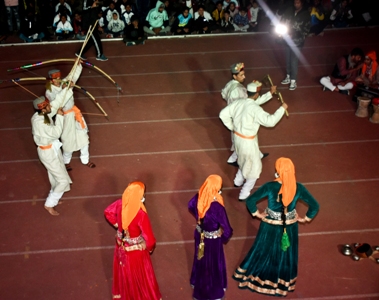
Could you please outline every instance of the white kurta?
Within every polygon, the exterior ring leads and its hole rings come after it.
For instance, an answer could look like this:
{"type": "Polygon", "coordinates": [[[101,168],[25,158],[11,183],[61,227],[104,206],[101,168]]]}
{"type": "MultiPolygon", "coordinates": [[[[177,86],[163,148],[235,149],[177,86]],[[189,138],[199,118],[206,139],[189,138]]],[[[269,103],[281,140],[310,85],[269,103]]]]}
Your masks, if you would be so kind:
{"type": "MultiPolygon", "coordinates": [[[[64,122],[63,131],[61,137],[63,151],[69,153],[80,150],[84,147],[89,144],[88,128],[85,121],[83,117],[82,118],[86,128],[82,128],[79,122],[76,121],[74,112],[71,112],[64,115],[64,122]]],[[[51,91],[47,89],[45,94],[51,103],[53,109],[58,109],[62,104],[62,100],[66,92],[66,88],[58,87],[51,84],[51,91]]],[[[70,97],[67,92],[66,97],[69,99],[65,100],[68,102],[63,106],[63,112],[70,110],[75,104],[73,95],[72,93],[70,97]]],[[[74,83],[77,81],[82,71],[82,66],[79,64],[72,79],[74,83]]],[[[69,74],[64,80],[70,79],[71,75],[69,74]]]]}
{"type": "Polygon", "coordinates": [[[247,89],[240,83],[236,80],[232,79],[234,80],[229,81],[226,85],[222,90],[221,93],[222,98],[226,101],[228,105],[235,101],[236,100],[241,99],[245,99],[248,97],[247,93],[247,89]]]}
{"type": "Polygon", "coordinates": [[[38,147],[37,148],[38,155],[40,160],[48,171],[48,175],[51,186],[51,191],[58,193],[62,193],[70,190],[70,183],[72,183],[65,166],[63,162],[62,154],[60,150],[61,144],[59,140],[63,129],[64,117],[60,115],[57,115],[55,125],[50,117],[51,124],[44,124],[44,115],[39,115],[36,112],[31,119],[33,138],[37,146],[46,146],[52,144],[51,149],[42,149],[38,147]]]}
{"type": "Polygon", "coordinates": [[[261,161],[257,135],[260,125],[268,127],[274,127],[284,115],[285,111],[283,107],[280,107],[275,113],[271,115],[263,110],[259,105],[271,99],[271,94],[269,92],[255,100],[248,98],[234,101],[233,103],[225,107],[220,113],[219,117],[227,128],[232,131],[235,131],[245,136],[255,136],[255,139],[246,139],[234,134],[234,141],[235,147],[238,157],[238,164],[245,179],[258,179],[262,170],[262,165],[261,161]]]}

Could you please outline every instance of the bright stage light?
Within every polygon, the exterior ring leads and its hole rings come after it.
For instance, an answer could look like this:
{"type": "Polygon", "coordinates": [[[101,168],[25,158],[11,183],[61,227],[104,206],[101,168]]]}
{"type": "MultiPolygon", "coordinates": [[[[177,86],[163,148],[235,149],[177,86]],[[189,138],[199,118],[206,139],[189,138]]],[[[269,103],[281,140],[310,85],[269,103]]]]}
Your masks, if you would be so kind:
{"type": "Polygon", "coordinates": [[[286,26],[282,24],[278,24],[275,28],[275,32],[280,35],[283,35],[287,33],[288,31],[288,30],[287,26],[286,26]]]}

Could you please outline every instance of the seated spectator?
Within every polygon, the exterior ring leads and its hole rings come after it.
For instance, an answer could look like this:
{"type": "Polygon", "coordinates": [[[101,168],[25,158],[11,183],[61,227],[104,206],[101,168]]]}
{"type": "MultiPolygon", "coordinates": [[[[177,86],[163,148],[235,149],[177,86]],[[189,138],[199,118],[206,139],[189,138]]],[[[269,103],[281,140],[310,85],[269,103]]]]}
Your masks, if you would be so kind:
{"type": "Polygon", "coordinates": [[[221,25],[221,20],[223,19],[224,11],[222,5],[222,1],[218,1],[216,4],[216,9],[212,12],[212,16],[216,26],[217,26],[218,29],[221,25]]]}
{"type": "Polygon", "coordinates": [[[132,46],[141,44],[145,44],[145,40],[143,28],[139,23],[139,19],[136,15],[132,16],[130,21],[131,23],[125,27],[124,34],[125,34],[124,41],[125,42],[127,46],[132,46]]]}
{"type": "Polygon", "coordinates": [[[364,59],[364,62],[361,75],[356,78],[356,82],[359,84],[363,84],[366,86],[371,86],[379,83],[379,70],[377,60],[376,52],[375,51],[371,51],[366,54],[366,55],[364,59]]]}
{"type": "Polygon", "coordinates": [[[258,5],[257,1],[254,0],[248,12],[248,14],[249,24],[252,31],[257,31],[258,29],[258,21],[260,8],[258,5]]]}
{"type": "Polygon", "coordinates": [[[175,19],[171,28],[171,32],[175,35],[191,34],[193,26],[193,20],[192,16],[189,12],[189,8],[188,7],[184,7],[182,13],[178,15],[175,19]]]}
{"type": "Polygon", "coordinates": [[[339,58],[335,66],[331,75],[321,78],[320,82],[323,86],[323,90],[336,91],[345,94],[349,94],[349,90],[353,89],[353,82],[358,75],[362,67],[362,63],[364,56],[362,49],[358,48],[354,48],[349,55],[346,55],[339,58]]]}
{"type": "Polygon", "coordinates": [[[55,7],[55,12],[58,13],[59,8],[61,5],[65,7],[66,9],[66,13],[70,15],[72,15],[72,10],[69,4],[64,0],[59,0],[59,2],[55,7]]]}
{"type": "Polygon", "coordinates": [[[24,19],[21,20],[21,26],[20,35],[19,37],[26,42],[31,43],[29,42],[34,42],[41,41],[44,37],[45,36],[42,30],[41,24],[40,23],[37,17],[34,13],[33,11],[28,11],[28,12],[24,19]]]}
{"type": "Polygon", "coordinates": [[[127,4],[128,5],[131,7],[131,11],[132,11],[136,12],[137,10],[135,6],[134,1],[128,0],[120,0],[116,2],[116,8],[119,13],[120,17],[125,12],[127,4]]]}
{"type": "Polygon", "coordinates": [[[71,24],[71,19],[69,15],[67,14],[67,10],[65,6],[61,5],[60,5],[58,9],[58,12],[54,18],[53,23],[53,27],[57,27],[57,25],[60,21],[61,20],[61,16],[63,15],[65,16],[67,21],[71,24]]]}
{"type": "Polygon", "coordinates": [[[165,10],[168,16],[169,22],[169,26],[171,27],[175,19],[175,12],[173,8],[173,6],[169,0],[164,0],[165,10]]]}
{"type": "Polygon", "coordinates": [[[58,40],[65,40],[69,38],[73,37],[73,28],[70,22],[68,22],[67,17],[66,15],[62,14],[60,18],[60,20],[57,25],[56,32],[56,34],[58,38],[58,40]]]}
{"type": "Polygon", "coordinates": [[[346,0],[342,0],[333,10],[331,14],[330,19],[332,22],[332,26],[338,28],[346,27],[349,25],[349,21],[353,19],[353,15],[352,15],[350,7],[348,5],[348,1],[346,0]]]}
{"type": "Polygon", "coordinates": [[[165,7],[164,3],[158,0],[156,4],[156,7],[150,10],[146,18],[146,24],[143,28],[146,33],[154,36],[159,35],[163,35],[169,33],[170,33],[170,29],[168,17],[166,10],[165,12],[165,7]]]}
{"type": "Polygon", "coordinates": [[[131,17],[136,14],[132,11],[132,7],[130,3],[126,3],[123,7],[124,7],[124,9],[122,13],[122,18],[126,25],[130,25],[131,23],[131,17]]]}
{"type": "Polygon", "coordinates": [[[223,8],[225,11],[227,8],[230,12],[230,7],[229,7],[231,3],[234,3],[234,8],[238,9],[239,8],[239,4],[237,0],[224,0],[223,3],[223,8]]]}
{"type": "Polygon", "coordinates": [[[234,27],[235,31],[239,31],[246,32],[249,28],[249,22],[246,10],[244,7],[240,7],[239,12],[233,19],[234,27]]]}
{"type": "Polygon", "coordinates": [[[230,14],[228,10],[224,11],[224,15],[222,20],[221,23],[221,31],[226,32],[232,32],[234,31],[233,20],[231,16],[230,18],[230,14]]]}
{"type": "Polygon", "coordinates": [[[81,14],[77,13],[75,13],[73,25],[75,37],[80,40],[84,40],[86,36],[86,32],[83,28],[83,26],[81,14]]]}
{"type": "Polygon", "coordinates": [[[116,13],[117,13],[118,16],[118,13],[115,7],[115,2],[111,1],[109,5],[103,12],[104,24],[105,28],[108,28],[108,24],[113,18],[113,14],[116,13]]]}
{"type": "Polygon", "coordinates": [[[114,12],[113,14],[113,18],[108,24],[108,28],[107,26],[108,32],[107,38],[108,37],[121,37],[123,33],[125,27],[125,23],[121,20],[120,21],[119,16],[117,12],[114,12]]]}
{"type": "Polygon", "coordinates": [[[204,6],[200,5],[197,12],[195,12],[194,17],[194,25],[195,31],[199,34],[211,33],[211,32],[213,28],[213,20],[210,14],[206,10],[205,12],[204,6]]]}
{"type": "Polygon", "coordinates": [[[230,15],[233,19],[234,21],[235,16],[239,13],[239,9],[235,7],[237,6],[235,4],[234,2],[231,2],[227,8],[228,12],[229,10],[230,15]]]}
{"type": "Polygon", "coordinates": [[[323,7],[320,0],[313,0],[313,6],[309,9],[311,9],[310,13],[311,17],[311,23],[310,34],[307,36],[317,35],[321,35],[321,37],[324,33],[323,31],[326,25],[325,22],[325,15],[323,7]]]}
{"type": "Polygon", "coordinates": [[[15,19],[17,27],[17,31],[20,31],[20,25],[21,27],[19,12],[19,2],[18,0],[8,1],[10,0],[5,0],[4,2],[7,14],[7,17],[8,29],[10,33],[13,33],[13,18],[15,19]]]}

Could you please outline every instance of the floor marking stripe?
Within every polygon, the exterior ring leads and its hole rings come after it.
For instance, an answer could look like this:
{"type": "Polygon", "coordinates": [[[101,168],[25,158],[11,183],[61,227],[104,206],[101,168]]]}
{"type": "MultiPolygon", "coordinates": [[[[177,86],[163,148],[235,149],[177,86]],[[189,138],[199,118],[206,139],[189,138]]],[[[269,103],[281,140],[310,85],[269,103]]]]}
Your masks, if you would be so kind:
{"type": "MultiPolygon", "coordinates": [[[[120,157],[139,156],[162,155],[170,154],[189,153],[209,152],[216,151],[222,151],[229,150],[229,148],[211,148],[209,149],[205,149],[175,150],[167,151],[145,152],[129,153],[111,154],[95,155],[91,155],[92,158],[113,158],[120,157]]],[[[374,139],[372,140],[363,140],[341,141],[329,142],[307,143],[289,144],[267,145],[260,145],[260,148],[275,148],[296,147],[317,146],[334,145],[347,144],[368,143],[379,142],[379,139],[374,139]]],[[[39,161],[39,159],[26,159],[24,160],[16,160],[0,161],[0,164],[6,164],[19,163],[32,162],[39,161]]],[[[72,159],[79,159],[79,157],[75,157],[72,159]]]]}
{"type": "MultiPolygon", "coordinates": [[[[311,185],[343,184],[360,183],[375,182],[379,181],[379,178],[367,178],[365,179],[338,180],[331,181],[309,182],[302,182],[302,184],[306,186],[311,185]]],[[[95,195],[73,196],[63,196],[62,200],[71,200],[93,198],[108,198],[113,197],[111,198],[121,197],[121,194],[106,194],[102,195],[95,195]]],[[[147,195],[162,195],[180,193],[194,193],[198,192],[198,189],[188,189],[184,190],[176,190],[164,191],[146,192],[147,195]]],[[[0,201],[0,205],[3,204],[13,204],[33,202],[40,202],[45,201],[45,198],[40,198],[38,199],[34,198],[32,199],[8,200],[0,201]]],[[[223,190],[235,190],[240,188],[234,187],[223,187],[223,190]]],[[[256,185],[253,189],[258,189],[261,185],[256,185]]]]}
{"type": "MultiPolygon", "coordinates": [[[[12,256],[40,254],[46,254],[67,252],[90,251],[99,250],[103,250],[114,249],[114,245],[110,245],[108,246],[81,247],[75,248],[64,248],[45,250],[26,251],[14,252],[8,252],[0,253],[0,256],[4,257],[7,256],[12,256]]],[[[316,236],[327,235],[346,234],[359,233],[357,234],[366,233],[379,232],[379,228],[374,228],[370,229],[351,230],[331,231],[314,232],[306,233],[300,233],[299,236],[301,237],[316,236]]],[[[193,239],[189,240],[185,240],[168,242],[157,242],[157,246],[181,245],[185,244],[194,243],[193,239]]],[[[241,237],[233,237],[229,240],[233,241],[256,239],[256,236],[243,236],[241,237]]]]}
{"type": "MultiPolygon", "coordinates": [[[[219,117],[217,116],[210,116],[208,117],[186,118],[172,119],[152,120],[132,121],[112,122],[94,123],[90,123],[86,122],[91,126],[96,126],[117,125],[141,124],[158,123],[171,122],[194,121],[210,120],[215,119],[219,119],[219,117]]],[[[320,111],[310,112],[292,112],[291,110],[291,115],[304,115],[321,114],[344,113],[350,113],[356,111],[353,109],[349,109],[351,110],[320,111]]],[[[17,127],[13,128],[0,128],[0,131],[24,130],[29,130],[32,128],[30,127],[23,127],[15,128],[17,127]]]]}

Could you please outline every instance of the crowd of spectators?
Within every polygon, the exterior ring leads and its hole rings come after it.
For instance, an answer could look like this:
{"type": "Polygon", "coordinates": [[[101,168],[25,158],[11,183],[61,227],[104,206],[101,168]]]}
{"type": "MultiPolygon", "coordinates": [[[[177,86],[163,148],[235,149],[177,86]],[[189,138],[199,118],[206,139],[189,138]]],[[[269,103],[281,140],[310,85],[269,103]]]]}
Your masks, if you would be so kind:
{"type": "MultiPolygon", "coordinates": [[[[262,22],[267,24],[271,22],[267,16],[275,16],[279,19],[288,6],[293,5],[293,0],[157,0],[100,0],[99,4],[99,20],[97,29],[102,38],[112,38],[121,37],[130,45],[141,44],[148,36],[202,34],[229,32],[245,32],[267,30],[267,26],[261,29],[262,22]],[[270,7],[272,14],[265,10],[259,5],[262,1],[266,3],[262,7],[270,7]]],[[[44,40],[84,39],[86,34],[83,24],[83,7],[85,0],[3,0],[0,9],[4,12],[0,17],[2,31],[0,35],[16,34],[26,42],[34,42],[44,40]]],[[[379,1],[359,0],[304,0],[304,4],[309,11],[311,19],[311,28],[310,35],[322,35],[324,28],[329,27],[365,26],[378,24],[377,15],[372,15],[379,12],[374,6],[378,6],[379,1]]]]}

